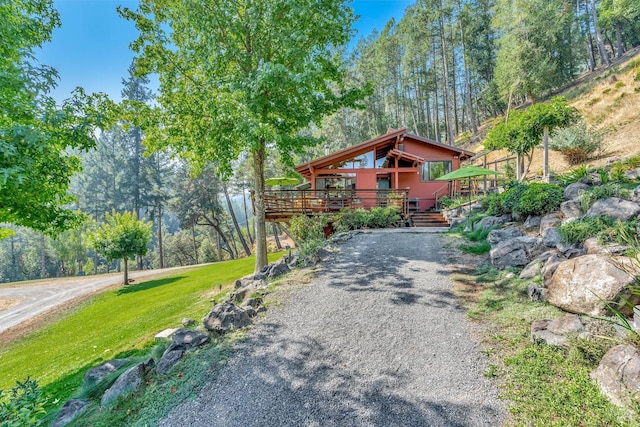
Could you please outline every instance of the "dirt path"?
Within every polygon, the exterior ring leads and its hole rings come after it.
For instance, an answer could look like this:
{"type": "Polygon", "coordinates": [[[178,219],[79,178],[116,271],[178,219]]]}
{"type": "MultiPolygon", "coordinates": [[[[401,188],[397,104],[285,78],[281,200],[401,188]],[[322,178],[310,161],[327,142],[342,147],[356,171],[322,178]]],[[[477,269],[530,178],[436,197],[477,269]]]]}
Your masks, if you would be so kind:
{"type": "MultiPolygon", "coordinates": [[[[109,274],[111,275],[92,276],[73,278],[54,279],[46,281],[29,282],[22,284],[0,286],[0,343],[14,338],[40,324],[53,314],[66,308],[70,305],[112,286],[120,286],[122,281],[122,274],[109,274]]],[[[193,266],[130,272],[130,278],[137,280],[148,279],[165,276],[182,269],[195,267],[193,266]]]]}
{"type": "Polygon", "coordinates": [[[176,408],[160,425],[166,426],[456,426],[500,426],[505,416],[504,404],[498,399],[495,384],[483,376],[487,363],[477,344],[471,339],[465,313],[452,293],[445,261],[446,255],[438,235],[405,230],[367,232],[341,244],[311,283],[287,293],[282,305],[270,308],[265,319],[252,328],[248,339],[215,380],[205,386],[196,398],[176,408]]]}

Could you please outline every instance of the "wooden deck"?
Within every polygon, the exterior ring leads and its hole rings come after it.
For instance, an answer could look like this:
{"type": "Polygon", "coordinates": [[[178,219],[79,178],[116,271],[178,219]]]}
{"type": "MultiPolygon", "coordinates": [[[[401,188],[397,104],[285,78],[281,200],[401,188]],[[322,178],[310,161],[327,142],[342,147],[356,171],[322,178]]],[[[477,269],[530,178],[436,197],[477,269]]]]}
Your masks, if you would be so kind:
{"type": "Polygon", "coordinates": [[[298,215],[318,215],[336,212],[344,208],[360,208],[368,210],[374,207],[399,206],[401,215],[406,218],[409,209],[408,190],[391,190],[359,189],[357,190],[271,190],[265,191],[265,216],[267,221],[276,222],[286,222],[292,217],[298,215]]]}

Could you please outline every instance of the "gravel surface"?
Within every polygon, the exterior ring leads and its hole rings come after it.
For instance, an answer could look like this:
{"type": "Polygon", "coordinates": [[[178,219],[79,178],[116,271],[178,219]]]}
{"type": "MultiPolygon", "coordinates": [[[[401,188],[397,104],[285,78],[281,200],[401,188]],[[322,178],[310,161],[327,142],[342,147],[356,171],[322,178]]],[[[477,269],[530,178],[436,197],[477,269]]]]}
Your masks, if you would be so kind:
{"type": "Polygon", "coordinates": [[[357,235],[350,240],[339,244],[311,283],[288,293],[282,305],[270,309],[266,317],[251,330],[249,337],[217,378],[205,386],[196,398],[176,408],[160,423],[164,426],[500,426],[505,418],[504,403],[498,399],[496,385],[482,375],[488,363],[471,337],[465,313],[452,292],[445,261],[446,256],[438,236],[432,233],[373,231],[357,235]]]}

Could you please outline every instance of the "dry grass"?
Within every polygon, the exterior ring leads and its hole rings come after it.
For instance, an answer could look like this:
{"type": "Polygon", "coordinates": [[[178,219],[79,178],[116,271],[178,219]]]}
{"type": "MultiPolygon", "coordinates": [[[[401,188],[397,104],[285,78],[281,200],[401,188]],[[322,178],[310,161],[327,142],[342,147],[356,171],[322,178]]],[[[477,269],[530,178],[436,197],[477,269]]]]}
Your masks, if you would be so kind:
{"type": "MultiPolygon", "coordinates": [[[[635,75],[640,72],[640,52],[631,59],[603,75],[615,75],[617,82],[610,82],[607,77],[597,77],[598,83],[589,91],[575,99],[571,104],[579,110],[589,125],[594,126],[605,131],[604,148],[604,153],[600,158],[590,161],[589,165],[595,167],[605,165],[609,160],[626,158],[640,153],[640,81],[634,81],[635,75]],[[636,66],[623,71],[616,71],[627,67],[631,61],[639,62],[636,66]]],[[[551,172],[564,173],[572,169],[559,152],[550,151],[549,161],[551,172]]],[[[529,176],[542,175],[543,165],[542,150],[536,150],[529,172],[529,176]]],[[[487,158],[489,162],[509,156],[505,149],[488,153],[487,158]]],[[[481,151],[479,143],[470,150],[481,151]]],[[[503,169],[504,163],[498,168],[503,169]]]]}

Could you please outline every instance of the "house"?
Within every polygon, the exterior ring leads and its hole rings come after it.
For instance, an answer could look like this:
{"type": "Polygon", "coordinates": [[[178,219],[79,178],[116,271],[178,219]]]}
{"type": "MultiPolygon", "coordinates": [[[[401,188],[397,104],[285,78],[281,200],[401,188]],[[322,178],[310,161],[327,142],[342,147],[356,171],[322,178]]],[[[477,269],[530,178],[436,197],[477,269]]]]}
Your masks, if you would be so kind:
{"type": "Polygon", "coordinates": [[[441,197],[451,195],[454,190],[451,182],[435,181],[435,179],[460,167],[460,162],[473,156],[473,152],[460,148],[439,143],[433,140],[408,133],[406,129],[391,129],[385,134],[353,146],[301,164],[294,169],[305,178],[307,190],[267,191],[265,195],[266,220],[285,220],[293,215],[332,212],[348,207],[368,209],[375,206],[399,205],[405,215],[413,212],[422,212],[434,208],[441,197]]]}

